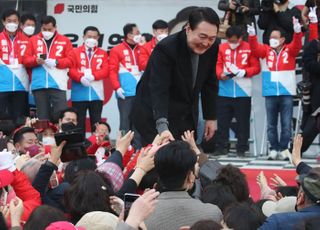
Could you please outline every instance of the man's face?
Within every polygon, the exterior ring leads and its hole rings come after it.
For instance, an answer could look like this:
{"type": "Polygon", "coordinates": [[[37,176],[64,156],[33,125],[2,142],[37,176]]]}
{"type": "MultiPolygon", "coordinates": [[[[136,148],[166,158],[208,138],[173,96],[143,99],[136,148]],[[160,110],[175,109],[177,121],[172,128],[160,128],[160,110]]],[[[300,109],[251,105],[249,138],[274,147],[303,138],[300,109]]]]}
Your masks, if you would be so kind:
{"type": "Polygon", "coordinates": [[[127,41],[131,42],[129,43],[134,43],[134,38],[136,35],[140,35],[140,31],[139,31],[138,27],[133,27],[133,28],[132,32],[127,35],[127,41]]]}
{"type": "Polygon", "coordinates": [[[99,35],[97,31],[88,30],[84,36],[83,39],[85,40],[89,38],[92,38],[98,40],[99,39],[99,35]]]}
{"type": "Polygon", "coordinates": [[[198,24],[194,30],[191,29],[189,25],[186,28],[187,38],[187,42],[190,49],[195,53],[200,55],[204,53],[212,46],[216,39],[217,33],[217,26],[204,21],[203,21],[198,24]]]}
{"type": "Polygon", "coordinates": [[[240,44],[242,40],[241,36],[239,39],[237,36],[233,36],[227,39],[228,41],[228,43],[233,44],[240,44]]]}
{"type": "Polygon", "coordinates": [[[75,125],[77,125],[77,114],[72,112],[65,112],[64,116],[60,121],[60,127],[62,123],[63,124],[71,122],[75,125]]]}
{"type": "Polygon", "coordinates": [[[28,133],[24,133],[23,136],[22,140],[20,142],[16,143],[16,146],[15,146],[17,150],[23,153],[25,153],[27,148],[28,148],[33,145],[38,145],[39,143],[37,136],[32,132],[28,133]]]}
{"type": "Polygon", "coordinates": [[[54,132],[52,128],[48,128],[44,130],[42,134],[43,137],[54,137],[54,132]]]}
{"type": "Polygon", "coordinates": [[[15,14],[11,15],[7,17],[6,18],[4,21],[2,21],[4,25],[8,23],[12,23],[19,24],[19,17],[18,19],[17,15],[13,15],[15,14]]]}
{"type": "Polygon", "coordinates": [[[53,34],[56,30],[56,26],[55,28],[52,23],[47,23],[49,24],[43,24],[41,27],[41,31],[46,31],[53,32],[53,34]]]}
{"type": "Polygon", "coordinates": [[[166,29],[154,29],[153,32],[155,37],[160,36],[158,35],[166,34],[167,36],[168,32],[168,28],[164,28],[166,29]]]}
{"type": "Polygon", "coordinates": [[[280,44],[279,47],[283,45],[285,41],[285,38],[283,37],[281,37],[281,33],[278,31],[274,30],[270,35],[270,39],[274,39],[278,40],[280,44]]]}
{"type": "Polygon", "coordinates": [[[109,131],[107,126],[103,124],[100,124],[96,126],[96,132],[95,130],[96,136],[97,136],[105,138],[105,137],[109,135],[109,131]]]}
{"type": "Polygon", "coordinates": [[[35,26],[35,21],[31,20],[27,19],[29,20],[26,20],[24,24],[21,24],[21,29],[22,29],[29,26],[35,27],[36,25],[35,26]]]}

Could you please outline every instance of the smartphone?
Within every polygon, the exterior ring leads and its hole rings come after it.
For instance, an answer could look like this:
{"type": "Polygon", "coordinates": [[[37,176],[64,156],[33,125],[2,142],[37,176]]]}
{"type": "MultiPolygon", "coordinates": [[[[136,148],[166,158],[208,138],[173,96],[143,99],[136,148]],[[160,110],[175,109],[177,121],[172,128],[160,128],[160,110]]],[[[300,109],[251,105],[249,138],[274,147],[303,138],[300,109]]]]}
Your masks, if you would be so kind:
{"type": "Polygon", "coordinates": [[[131,207],[134,201],[140,197],[140,195],[136,194],[129,193],[125,193],[124,198],[124,209],[125,207],[124,214],[124,220],[126,220],[126,218],[127,218],[131,207]]]}
{"type": "Polygon", "coordinates": [[[66,141],[66,145],[68,145],[83,142],[85,141],[84,138],[83,134],[79,132],[75,132],[71,133],[58,133],[54,134],[55,139],[57,147],[58,146],[63,142],[61,141],[66,141]]]}
{"type": "Polygon", "coordinates": [[[47,58],[47,54],[40,54],[39,57],[40,58],[44,60],[48,59],[47,58]]]}
{"type": "Polygon", "coordinates": [[[229,78],[232,78],[236,76],[232,73],[228,74],[225,75],[229,78]]]}
{"type": "Polygon", "coordinates": [[[36,129],[47,129],[49,126],[49,120],[37,120],[33,125],[32,123],[32,127],[36,129]]]}

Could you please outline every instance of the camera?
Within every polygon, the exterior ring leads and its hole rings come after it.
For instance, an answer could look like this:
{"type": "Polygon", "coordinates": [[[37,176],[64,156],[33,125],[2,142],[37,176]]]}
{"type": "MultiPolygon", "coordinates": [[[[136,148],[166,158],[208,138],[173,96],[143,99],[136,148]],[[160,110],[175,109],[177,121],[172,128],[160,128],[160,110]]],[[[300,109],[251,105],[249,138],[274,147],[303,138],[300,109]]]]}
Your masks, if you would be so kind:
{"type": "Polygon", "coordinates": [[[61,161],[64,162],[68,162],[74,160],[75,160],[86,157],[87,155],[86,149],[88,146],[83,133],[82,134],[81,129],[78,129],[75,125],[71,123],[66,123],[68,124],[63,124],[62,127],[63,132],[59,133],[57,133],[54,135],[56,142],[57,146],[61,144],[64,141],[66,141],[66,145],[63,148],[61,156],[61,161]]]}
{"type": "Polygon", "coordinates": [[[235,12],[238,13],[242,13],[241,10],[241,6],[243,6],[241,2],[238,0],[233,0],[233,4],[234,3],[236,7],[235,12]]]}
{"type": "Polygon", "coordinates": [[[303,80],[297,84],[297,88],[298,94],[299,95],[302,97],[303,110],[304,112],[308,112],[310,110],[311,100],[310,89],[311,91],[312,83],[308,80],[303,80]]]}

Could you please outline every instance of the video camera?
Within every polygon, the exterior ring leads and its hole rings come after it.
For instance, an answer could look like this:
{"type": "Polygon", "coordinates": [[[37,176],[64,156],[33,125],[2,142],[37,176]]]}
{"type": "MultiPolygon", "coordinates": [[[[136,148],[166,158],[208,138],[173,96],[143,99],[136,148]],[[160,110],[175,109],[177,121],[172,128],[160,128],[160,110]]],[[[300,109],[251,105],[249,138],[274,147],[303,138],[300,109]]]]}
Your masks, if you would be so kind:
{"type": "Polygon", "coordinates": [[[285,3],[286,2],[288,1],[284,0],[262,0],[261,3],[261,7],[262,11],[273,11],[274,7],[273,4],[281,5],[285,3]]]}
{"type": "Polygon", "coordinates": [[[312,86],[312,83],[308,80],[302,80],[304,81],[300,81],[297,85],[297,89],[298,95],[302,98],[303,110],[304,112],[308,112],[310,110],[311,100],[311,95],[310,91],[312,86]]]}
{"type": "Polygon", "coordinates": [[[67,162],[78,159],[83,158],[87,156],[86,149],[88,147],[86,141],[84,134],[81,132],[82,130],[78,128],[73,124],[72,123],[62,124],[62,131],[64,132],[57,133],[54,135],[56,143],[57,147],[58,146],[64,141],[66,141],[66,144],[62,150],[61,159],[62,162],[67,162]]]}

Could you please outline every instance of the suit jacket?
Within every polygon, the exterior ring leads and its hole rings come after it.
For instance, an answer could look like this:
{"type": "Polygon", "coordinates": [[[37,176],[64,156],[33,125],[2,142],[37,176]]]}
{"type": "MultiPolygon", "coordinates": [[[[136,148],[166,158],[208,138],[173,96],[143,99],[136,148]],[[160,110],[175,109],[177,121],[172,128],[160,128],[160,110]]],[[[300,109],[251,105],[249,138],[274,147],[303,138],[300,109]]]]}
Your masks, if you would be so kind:
{"type": "Polygon", "coordinates": [[[212,204],[207,204],[203,203],[199,200],[191,198],[187,192],[181,191],[171,192],[164,192],[159,195],[158,199],[158,203],[156,204],[154,212],[144,221],[146,225],[148,230],[176,230],[183,226],[191,226],[195,223],[201,220],[212,220],[220,223],[222,216],[221,210],[216,206],[212,204]]]}
{"type": "Polygon", "coordinates": [[[198,108],[199,96],[201,92],[204,120],[215,120],[216,116],[216,100],[218,90],[215,67],[217,59],[219,41],[217,41],[203,54],[199,56],[199,60],[197,76],[194,87],[193,85],[190,49],[187,44],[186,32],[182,31],[168,37],[157,44],[151,55],[145,71],[140,82],[137,87],[135,103],[132,110],[131,117],[133,125],[139,132],[146,143],[151,143],[157,133],[155,121],[160,118],[167,118],[169,122],[169,129],[176,138],[180,138],[181,134],[187,130],[195,130],[197,126],[198,116],[198,108]]]}

